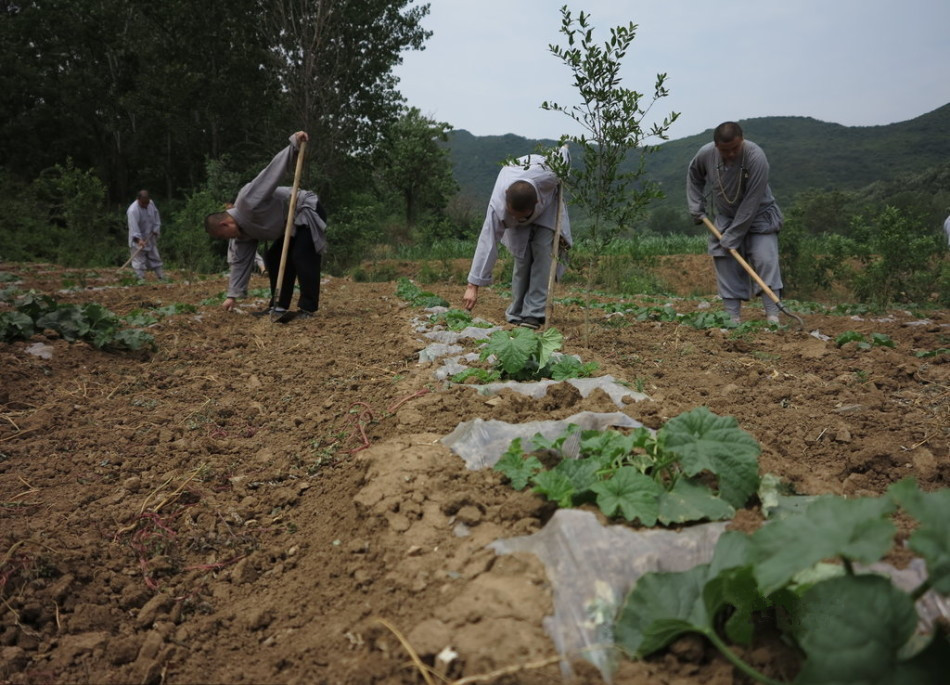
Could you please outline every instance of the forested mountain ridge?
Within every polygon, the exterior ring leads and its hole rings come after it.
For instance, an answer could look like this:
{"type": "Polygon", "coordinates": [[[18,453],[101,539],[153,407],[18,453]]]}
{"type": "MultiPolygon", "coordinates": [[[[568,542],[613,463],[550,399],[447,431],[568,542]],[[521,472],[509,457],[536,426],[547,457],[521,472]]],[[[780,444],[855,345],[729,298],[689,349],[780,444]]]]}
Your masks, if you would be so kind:
{"type": "MultiPolygon", "coordinates": [[[[804,190],[857,190],[876,182],[884,182],[917,173],[950,161],[950,103],[931,112],[907,121],[877,126],[845,126],[808,117],[788,116],[764,117],[740,120],[746,137],[760,145],[767,153],[771,168],[771,185],[780,203],[789,203],[804,190]]],[[[530,139],[512,134],[476,137],[463,129],[450,132],[448,142],[456,178],[463,194],[478,199],[488,198],[501,160],[508,156],[534,152],[539,144],[553,145],[555,141],[530,139]]],[[[679,207],[683,202],[686,168],[699,147],[713,139],[711,127],[703,133],[662,143],[648,159],[647,174],[661,185],[667,197],[661,204],[679,207]]]]}

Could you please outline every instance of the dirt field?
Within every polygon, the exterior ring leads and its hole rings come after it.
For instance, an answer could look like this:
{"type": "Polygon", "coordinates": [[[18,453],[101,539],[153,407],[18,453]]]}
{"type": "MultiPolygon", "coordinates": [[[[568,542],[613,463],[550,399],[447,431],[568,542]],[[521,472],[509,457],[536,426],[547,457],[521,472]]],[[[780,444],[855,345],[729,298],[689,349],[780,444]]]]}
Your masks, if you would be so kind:
{"type": "MultiPolygon", "coordinates": [[[[395,284],[328,279],[316,318],[283,325],[201,303],[224,290],[223,277],[188,284],[180,273],[171,282],[120,288],[117,270],[85,275],[86,289],[59,292],[70,273],[48,265],[3,265],[2,271],[22,275],[21,290],[33,288],[65,302],[99,302],[118,314],[181,303],[198,306],[198,312],[167,316],[150,329],[158,345],[155,353],[111,353],[44,335],[0,347],[0,683],[194,683],[395,684],[424,682],[406,646],[428,665],[447,646],[459,655],[445,667],[445,679],[529,685],[560,682],[555,647],[541,624],[552,608],[552,591],[542,563],[529,554],[497,556],[486,544],[540,530],[552,509],[530,493],[514,493],[495,472],[469,470],[440,440],[460,423],[477,418],[520,422],[567,417],[581,411],[622,412],[652,428],[698,405],[733,418],[762,444],[761,471],[779,475],[802,493],[877,494],[902,477],[915,476],[925,489],[950,486],[950,355],[915,356],[950,345],[950,314],[894,311],[883,317],[807,314],[805,331],[787,327],[735,337],[720,329],[698,330],[674,323],[624,321],[559,305],[554,324],[565,336],[565,350],[644,391],[650,399],[619,407],[601,391],[585,397],[564,386],[538,401],[507,391],[493,398],[435,380],[435,363],[419,363],[419,353],[428,343],[414,323],[426,315],[395,297],[395,284]],[[890,336],[896,347],[836,347],[833,338],[847,331],[890,336]],[[27,352],[37,342],[50,347],[49,359],[27,352]],[[508,668],[512,672],[483,679],[473,677],[508,668]]],[[[646,662],[622,664],[613,681],[621,685],[697,685],[747,683],[713,648],[697,640],[679,640],[671,650],[646,662]]],[[[668,266],[666,277],[688,292],[710,287],[710,265],[699,256],[668,266]]],[[[739,651],[765,674],[785,681],[794,677],[794,663],[767,644],[739,651]]],[[[506,301],[485,289],[476,314],[501,323],[506,301]]],[[[601,683],[598,672],[577,659],[577,683],[601,683]]],[[[683,312],[716,305],[715,300],[670,299],[683,312]]],[[[462,286],[424,285],[458,305],[462,286]]],[[[749,318],[762,317],[761,308],[747,308],[749,318]]]]}

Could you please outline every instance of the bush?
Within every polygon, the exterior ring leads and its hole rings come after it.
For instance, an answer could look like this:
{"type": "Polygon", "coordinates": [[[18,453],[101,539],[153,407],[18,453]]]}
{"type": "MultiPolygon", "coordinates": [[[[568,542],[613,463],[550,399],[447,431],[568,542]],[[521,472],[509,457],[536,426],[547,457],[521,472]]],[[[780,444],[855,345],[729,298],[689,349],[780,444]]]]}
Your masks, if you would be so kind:
{"type": "MultiPolygon", "coordinates": [[[[851,283],[857,299],[884,308],[895,302],[924,302],[934,299],[934,288],[941,280],[942,262],[946,248],[940,236],[919,222],[908,219],[899,209],[888,206],[875,221],[857,218],[852,227],[856,255],[864,268],[851,276],[851,283]]],[[[943,299],[940,304],[946,304],[947,300],[943,299]]]]}
{"type": "Polygon", "coordinates": [[[26,183],[0,170],[0,232],[4,234],[3,259],[11,261],[45,261],[58,263],[68,267],[89,267],[115,265],[124,260],[125,246],[123,235],[124,218],[107,209],[105,185],[92,172],[76,169],[70,159],[64,165],[56,165],[46,170],[31,183],[26,183]]]}
{"type": "Polygon", "coordinates": [[[215,197],[211,190],[201,190],[189,196],[184,204],[171,218],[170,226],[163,226],[159,247],[165,266],[193,272],[206,273],[218,272],[226,268],[227,241],[213,239],[205,232],[203,224],[205,216],[212,212],[221,210],[223,203],[215,197]]]}

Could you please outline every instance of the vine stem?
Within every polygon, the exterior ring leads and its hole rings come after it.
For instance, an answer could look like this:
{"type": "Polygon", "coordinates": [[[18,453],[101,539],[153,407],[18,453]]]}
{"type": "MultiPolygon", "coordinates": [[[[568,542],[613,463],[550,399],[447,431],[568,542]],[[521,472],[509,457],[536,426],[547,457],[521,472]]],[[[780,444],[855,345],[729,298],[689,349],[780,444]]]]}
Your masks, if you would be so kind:
{"type": "Polygon", "coordinates": [[[753,679],[766,685],[787,685],[787,683],[774,680],[757,671],[730,650],[723,640],[714,631],[710,630],[704,634],[729,662],[745,674],[753,679]]]}
{"type": "Polygon", "coordinates": [[[932,585],[929,578],[921,583],[911,594],[911,597],[915,603],[920,599],[931,589],[932,585]]]}

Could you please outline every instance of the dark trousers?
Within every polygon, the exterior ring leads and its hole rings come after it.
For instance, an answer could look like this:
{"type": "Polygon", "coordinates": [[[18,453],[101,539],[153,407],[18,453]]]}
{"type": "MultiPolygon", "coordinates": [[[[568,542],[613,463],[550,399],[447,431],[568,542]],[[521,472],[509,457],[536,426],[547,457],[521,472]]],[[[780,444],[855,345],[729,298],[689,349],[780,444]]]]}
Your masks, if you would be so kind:
{"type": "MultiPolygon", "coordinates": [[[[309,226],[297,226],[296,235],[290,238],[288,254],[283,281],[280,288],[280,297],[276,305],[289,310],[295,281],[299,281],[300,289],[298,308],[312,313],[318,310],[322,258],[321,254],[316,252],[309,226]]],[[[273,243],[265,254],[264,258],[270,279],[271,291],[271,306],[274,306],[274,295],[276,288],[283,243],[283,237],[273,243]]]]}

